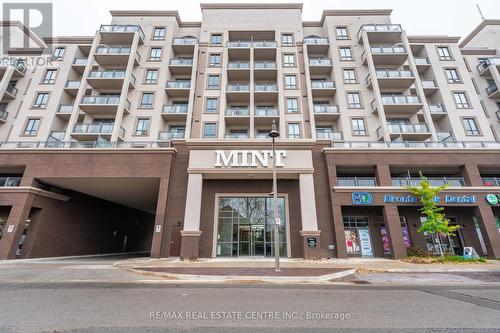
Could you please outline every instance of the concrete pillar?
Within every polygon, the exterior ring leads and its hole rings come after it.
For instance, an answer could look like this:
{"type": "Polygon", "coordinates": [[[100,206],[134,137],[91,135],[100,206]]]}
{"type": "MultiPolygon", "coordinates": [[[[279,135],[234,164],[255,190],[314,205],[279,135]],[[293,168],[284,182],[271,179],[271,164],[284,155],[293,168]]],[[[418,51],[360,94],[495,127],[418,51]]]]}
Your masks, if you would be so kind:
{"type": "Polygon", "coordinates": [[[464,165],[462,168],[462,173],[468,186],[483,186],[481,176],[478,168],[477,165],[464,165]]]}
{"type": "Polygon", "coordinates": [[[399,214],[397,206],[393,205],[386,205],[383,209],[384,221],[389,235],[389,239],[392,252],[392,257],[395,259],[399,259],[407,256],[406,246],[405,246],[403,238],[402,231],[399,214]]]}
{"type": "Polygon", "coordinates": [[[189,174],[184,219],[184,226],[181,232],[182,237],[181,252],[181,258],[187,258],[191,259],[198,258],[199,254],[199,244],[201,232],[200,229],[201,205],[203,184],[202,174],[189,174]]]}
{"type": "Polygon", "coordinates": [[[343,222],[342,209],[340,205],[332,205],[333,215],[334,228],[335,238],[335,248],[338,258],[347,258],[347,251],[345,241],[344,227],[343,222]]]}
{"type": "Polygon", "coordinates": [[[159,188],[157,204],[153,234],[150,256],[154,258],[160,258],[166,249],[167,253],[170,250],[166,248],[170,244],[166,244],[166,215],[168,195],[169,181],[169,177],[165,177],[160,179],[160,183],[159,188]]]}
{"type": "Polygon", "coordinates": [[[24,227],[24,225],[29,216],[30,212],[35,196],[36,195],[27,193],[21,196],[19,201],[11,207],[10,213],[8,218],[2,238],[0,240],[0,259],[14,259],[16,256],[16,252],[24,227]],[[12,228],[12,231],[8,231],[12,228]]]}
{"type": "Polygon", "coordinates": [[[389,165],[377,165],[376,168],[376,173],[377,181],[379,186],[392,186],[392,179],[390,171],[389,165]]]}
{"type": "Polygon", "coordinates": [[[320,232],[318,229],[314,183],[313,174],[299,174],[299,186],[301,210],[302,231],[300,232],[303,239],[304,253],[304,257],[307,259],[321,258],[320,249],[320,232]],[[315,238],[314,242],[311,241],[315,238]]]}
{"type": "Polygon", "coordinates": [[[488,256],[491,258],[500,258],[500,234],[497,228],[496,223],[495,217],[492,210],[490,206],[485,203],[481,202],[478,207],[475,207],[475,212],[474,212],[482,234],[484,238],[488,252],[488,256]]]}

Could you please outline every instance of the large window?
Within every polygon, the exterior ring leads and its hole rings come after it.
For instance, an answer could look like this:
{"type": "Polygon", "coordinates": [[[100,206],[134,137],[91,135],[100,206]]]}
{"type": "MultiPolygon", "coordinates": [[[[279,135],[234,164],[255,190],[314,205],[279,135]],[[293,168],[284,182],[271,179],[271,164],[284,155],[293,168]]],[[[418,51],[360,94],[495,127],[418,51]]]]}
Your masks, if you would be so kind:
{"type": "Polygon", "coordinates": [[[135,135],[138,136],[145,136],[149,134],[150,124],[151,121],[150,118],[138,118],[135,131],[135,135]]]}
{"type": "Polygon", "coordinates": [[[57,72],[57,69],[47,69],[45,73],[44,77],[42,81],[43,84],[54,84],[57,72]]]}
{"type": "Polygon", "coordinates": [[[466,117],[468,118],[463,118],[463,124],[465,129],[466,135],[480,135],[480,131],[477,125],[476,120],[477,119],[470,117],[466,117]]]}
{"type": "Polygon", "coordinates": [[[295,65],[295,55],[293,54],[284,54],[283,58],[284,60],[284,67],[294,67],[295,65]]]}
{"type": "Polygon", "coordinates": [[[41,120],[37,118],[29,118],[27,122],[24,130],[23,135],[28,136],[34,136],[37,134],[41,120]]]}
{"type": "Polygon", "coordinates": [[[453,59],[450,52],[449,48],[446,46],[440,46],[442,47],[437,47],[437,49],[438,55],[440,60],[451,60],[453,59]]]}
{"type": "Polygon", "coordinates": [[[52,57],[55,60],[62,60],[64,56],[65,52],[65,47],[57,47],[56,49],[55,47],[52,57]]]}
{"type": "Polygon", "coordinates": [[[156,69],[147,69],[145,79],[145,84],[156,84],[158,79],[158,70],[156,69]]]}
{"type": "Polygon", "coordinates": [[[470,105],[467,96],[465,92],[454,92],[454,98],[458,109],[459,108],[470,108],[470,105]]]}
{"type": "Polygon", "coordinates": [[[367,134],[365,126],[365,123],[363,118],[352,118],[351,123],[352,121],[352,125],[353,135],[355,135],[362,136],[367,134]]]}
{"type": "Polygon", "coordinates": [[[209,67],[220,67],[221,65],[221,54],[210,54],[209,61],[209,67]]]}
{"type": "Polygon", "coordinates": [[[211,37],[211,45],[214,46],[221,46],[222,44],[222,34],[212,34],[211,37]]]}
{"type": "Polygon", "coordinates": [[[142,108],[153,108],[154,98],[154,93],[150,92],[146,92],[142,94],[140,106],[142,108]]]}
{"type": "Polygon", "coordinates": [[[362,108],[360,95],[358,92],[349,92],[348,94],[347,92],[348,107],[351,108],[362,108]]]}
{"type": "Polygon", "coordinates": [[[289,123],[288,126],[288,138],[291,139],[298,139],[301,137],[300,130],[300,124],[298,123],[289,123]]]}
{"type": "Polygon", "coordinates": [[[204,126],[203,133],[203,137],[206,138],[216,138],[217,136],[217,127],[216,123],[205,123],[204,126]]]}
{"type": "Polygon", "coordinates": [[[209,75],[208,77],[207,88],[210,89],[219,89],[220,87],[220,76],[218,75],[209,75]]]}
{"type": "Polygon", "coordinates": [[[357,83],[355,71],[353,68],[349,68],[347,69],[343,69],[344,84],[345,83],[350,84],[352,83],[357,83]]]}
{"type": "Polygon", "coordinates": [[[448,83],[460,83],[461,81],[459,74],[457,69],[453,68],[448,68],[444,70],[447,78],[448,83]]]}
{"type": "Polygon", "coordinates": [[[285,88],[288,89],[297,89],[297,76],[295,75],[285,75],[285,88]]]}
{"type": "Polygon", "coordinates": [[[299,105],[298,98],[287,98],[286,101],[286,111],[290,113],[294,113],[299,112],[299,105]]]}
{"type": "Polygon", "coordinates": [[[340,60],[343,61],[352,61],[353,59],[352,51],[350,47],[340,47],[339,51],[340,53],[340,60]]]}
{"type": "Polygon", "coordinates": [[[45,92],[39,92],[41,93],[37,93],[37,95],[33,104],[33,108],[38,108],[45,109],[47,106],[48,99],[49,97],[49,93],[45,92]]]}
{"type": "Polygon", "coordinates": [[[205,112],[210,113],[217,113],[218,111],[218,98],[208,98],[206,99],[205,112]]]}
{"type": "Polygon", "coordinates": [[[153,34],[152,39],[155,40],[163,40],[165,39],[166,29],[165,27],[155,27],[153,31],[153,34]]]}
{"type": "Polygon", "coordinates": [[[152,61],[159,61],[161,60],[162,52],[162,48],[151,48],[150,51],[149,60],[152,61]]]}
{"type": "Polygon", "coordinates": [[[282,36],[282,46],[293,46],[294,44],[293,34],[289,33],[283,33],[282,36]]]}
{"type": "Polygon", "coordinates": [[[346,26],[340,26],[336,27],[336,33],[337,39],[341,40],[345,40],[349,39],[348,32],[348,30],[346,26]]]}

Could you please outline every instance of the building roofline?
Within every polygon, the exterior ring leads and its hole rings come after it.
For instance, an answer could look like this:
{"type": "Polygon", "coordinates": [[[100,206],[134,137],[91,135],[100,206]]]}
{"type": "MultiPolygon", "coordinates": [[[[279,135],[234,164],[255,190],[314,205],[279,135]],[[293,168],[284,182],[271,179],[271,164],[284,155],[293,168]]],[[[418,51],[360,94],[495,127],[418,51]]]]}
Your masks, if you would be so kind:
{"type": "Polygon", "coordinates": [[[302,10],[304,4],[300,3],[200,3],[200,7],[202,10],[207,9],[298,9],[302,10]]]}
{"type": "Polygon", "coordinates": [[[410,43],[458,43],[461,37],[454,36],[440,35],[409,35],[408,39],[410,43]]]}
{"type": "Polygon", "coordinates": [[[11,26],[16,26],[18,27],[29,37],[42,49],[46,47],[46,45],[42,39],[38,36],[30,29],[21,22],[19,21],[0,21],[0,26],[4,27],[11,26]]]}
{"type": "Polygon", "coordinates": [[[92,44],[93,42],[94,37],[92,36],[55,36],[57,37],[45,38],[43,39],[46,44],[92,44]]]}
{"type": "Polygon", "coordinates": [[[111,10],[110,13],[113,17],[175,17],[176,21],[180,26],[182,23],[178,11],[174,10],[168,11],[146,10],[111,10]]]}
{"type": "Polygon", "coordinates": [[[324,25],[325,20],[327,16],[388,16],[392,14],[392,9],[352,9],[354,10],[348,9],[350,10],[324,10],[321,17],[320,21],[303,21],[302,24],[303,27],[320,27],[324,25]]]}
{"type": "Polygon", "coordinates": [[[500,25],[500,19],[484,19],[473,31],[463,38],[464,39],[460,42],[459,47],[462,48],[466,46],[485,26],[492,25],[500,25]]]}
{"type": "Polygon", "coordinates": [[[496,49],[487,48],[473,47],[469,48],[461,48],[460,51],[463,55],[495,55],[497,54],[496,49]]]}

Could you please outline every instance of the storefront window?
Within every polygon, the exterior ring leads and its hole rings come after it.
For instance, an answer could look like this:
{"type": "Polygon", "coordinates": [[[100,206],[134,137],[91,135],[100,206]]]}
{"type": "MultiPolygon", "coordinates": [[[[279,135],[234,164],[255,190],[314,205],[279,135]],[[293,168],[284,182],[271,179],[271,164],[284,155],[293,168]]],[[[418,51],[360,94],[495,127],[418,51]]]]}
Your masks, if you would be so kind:
{"type": "Polygon", "coordinates": [[[7,219],[6,217],[0,217],[0,239],[2,238],[3,232],[7,219]]]}
{"type": "Polygon", "coordinates": [[[412,246],[412,244],[410,234],[408,226],[406,219],[406,217],[402,216],[400,218],[400,222],[402,231],[403,239],[406,248],[408,248],[412,246]]]}
{"type": "MultiPolygon", "coordinates": [[[[480,242],[480,245],[484,255],[487,255],[488,253],[481,230],[476,217],[474,215],[472,218],[475,230],[476,230],[476,233],[480,242]]],[[[497,227],[499,230],[500,233],[500,219],[498,218],[496,218],[497,227]]]]}
{"type": "Polygon", "coordinates": [[[369,226],[369,222],[368,217],[351,217],[347,216],[343,218],[344,228],[346,249],[348,255],[359,256],[373,256],[373,251],[371,238],[369,226]]]}

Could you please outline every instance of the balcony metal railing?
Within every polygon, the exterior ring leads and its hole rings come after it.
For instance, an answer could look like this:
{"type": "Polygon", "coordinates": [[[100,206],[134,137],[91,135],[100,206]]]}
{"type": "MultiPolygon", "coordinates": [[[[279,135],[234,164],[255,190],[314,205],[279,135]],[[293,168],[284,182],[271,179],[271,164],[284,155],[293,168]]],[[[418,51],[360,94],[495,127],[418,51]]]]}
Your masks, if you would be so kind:
{"type": "Polygon", "coordinates": [[[125,78],[125,75],[126,71],[124,70],[105,70],[101,71],[97,70],[94,70],[89,73],[89,78],[93,78],[114,79],[121,79],[125,78]]]}
{"type": "Polygon", "coordinates": [[[407,123],[409,124],[404,123],[394,124],[388,123],[387,125],[389,133],[397,134],[412,133],[429,133],[428,126],[424,123],[407,123]]]}
{"type": "Polygon", "coordinates": [[[305,39],[304,37],[303,43],[306,45],[328,45],[329,43],[329,41],[327,37],[306,37],[305,39]]]}
{"type": "Polygon", "coordinates": [[[337,114],[339,113],[339,109],[338,105],[317,104],[316,104],[313,104],[313,107],[314,113],[319,114],[337,114]]]}
{"type": "Polygon", "coordinates": [[[500,58],[494,57],[486,59],[485,59],[479,62],[477,66],[478,72],[481,73],[485,70],[491,65],[500,65],[500,58]]]}
{"type": "Polygon", "coordinates": [[[315,80],[311,80],[311,86],[312,88],[325,89],[335,89],[335,82],[331,81],[315,80]]]}
{"type": "Polygon", "coordinates": [[[491,149],[500,150],[500,142],[492,141],[393,141],[389,142],[371,141],[345,141],[343,142],[337,142],[331,145],[333,148],[364,149],[368,148],[381,149],[407,149],[411,148],[426,149],[491,149]]]}
{"type": "Polygon", "coordinates": [[[421,58],[414,58],[415,64],[418,65],[428,65],[430,64],[427,58],[423,57],[419,57],[421,58]]]}
{"type": "Polygon", "coordinates": [[[166,86],[166,88],[186,89],[189,89],[191,85],[191,82],[189,81],[167,81],[166,86]]]}
{"type": "Polygon", "coordinates": [[[17,95],[18,91],[18,90],[13,84],[9,84],[6,89],[5,91],[11,95],[15,97],[17,95]]]}
{"type": "Polygon", "coordinates": [[[378,46],[372,46],[371,49],[372,54],[401,54],[406,53],[405,47],[402,45],[391,45],[387,46],[382,45],[378,46]]]}
{"type": "Polygon", "coordinates": [[[87,141],[83,140],[61,141],[62,140],[52,139],[54,140],[40,141],[8,141],[0,142],[0,149],[76,149],[127,149],[162,148],[169,148],[170,146],[169,142],[164,140],[152,141],[109,141],[100,139],[87,141]]]}
{"type": "Polygon", "coordinates": [[[196,38],[192,37],[182,37],[178,38],[174,38],[173,40],[173,44],[176,45],[194,45],[198,43],[198,41],[196,38]]]}
{"type": "Polygon", "coordinates": [[[500,177],[482,177],[482,178],[483,187],[484,186],[493,187],[491,186],[500,187],[500,177]]]}
{"type": "Polygon", "coordinates": [[[249,138],[249,134],[247,133],[226,133],[225,136],[225,138],[234,139],[245,139],[249,138]]]}
{"type": "Polygon", "coordinates": [[[365,24],[367,25],[362,25],[358,31],[358,38],[360,37],[363,31],[372,32],[402,32],[402,30],[401,25],[397,24],[365,24]]]}
{"type": "Polygon", "coordinates": [[[172,132],[168,131],[160,131],[158,136],[158,140],[162,141],[166,141],[174,139],[184,139],[185,137],[185,132],[181,131],[174,131],[172,132]]]}
{"type": "Polygon", "coordinates": [[[422,84],[422,87],[425,89],[429,89],[438,88],[435,81],[433,80],[421,80],[422,84]]]}
{"type": "Polygon", "coordinates": [[[435,114],[443,114],[447,112],[442,104],[437,104],[435,105],[429,105],[429,109],[430,113],[435,114]]]}
{"type": "Polygon", "coordinates": [[[139,25],[123,25],[115,24],[113,25],[101,25],[100,30],[102,32],[138,32],[143,40],[145,36],[144,33],[142,29],[139,25]]]}
{"type": "Polygon", "coordinates": [[[279,112],[277,108],[273,107],[256,107],[255,110],[255,116],[278,116],[279,114],[279,112]]]}
{"type": "Polygon", "coordinates": [[[489,97],[491,95],[498,91],[498,89],[496,85],[494,84],[489,85],[486,89],[486,92],[489,97]]]}
{"type": "Polygon", "coordinates": [[[411,71],[407,70],[403,70],[385,69],[377,69],[376,72],[377,78],[404,78],[413,77],[413,75],[411,71]]]}
{"type": "Polygon", "coordinates": [[[82,66],[86,66],[88,59],[86,58],[75,58],[74,63],[73,61],[73,65],[82,66]]]}
{"type": "Polygon", "coordinates": [[[236,41],[228,41],[225,45],[229,48],[249,48],[252,46],[252,42],[250,41],[243,41],[240,40],[236,41]]]}
{"type": "Polygon", "coordinates": [[[331,59],[325,58],[310,58],[308,63],[309,63],[310,66],[331,66],[332,64],[332,63],[331,59]]]}
{"type": "Polygon", "coordinates": [[[5,110],[6,109],[2,107],[1,109],[0,107],[0,119],[4,121],[7,120],[8,116],[9,113],[5,110]]]}
{"type": "Polygon", "coordinates": [[[228,68],[233,69],[249,69],[250,67],[250,62],[246,61],[232,61],[228,62],[228,68]]]}
{"type": "Polygon", "coordinates": [[[96,54],[130,54],[131,50],[131,48],[126,46],[98,46],[96,49],[96,54]]]}
{"type": "Polygon", "coordinates": [[[193,64],[193,59],[191,58],[175,58],[169,60],[169,65],[180,66],[192,66],[193,64]]]}
{"type": "Polygon", "coordinates": [[[74,133],[87,134],[111,134],[113,130],[114,124],[115,123],[76,123],[73,130],[74,133]]]}
{"type": "Polygon", "coordinates": [[[275,41],[253,41],[252,45],[253,45],[254,48],[276,48],[277,46],[277,42],[275,41]]]}
{"type": "Polygon", "coordinates": [[[26,73],[27,67],[24,59],[20,58],[10,58],[4,57],[1,62],[0,65],[3,67],[11,66],[13,67],[19,72],[24,75],[26,73]]]}
{"type": "MultiPolygon", "coordinates": [[[[463,177],[425,177],[428,179],[432,186],[438,187],[449,183],[449,186],[458,187],[462,187],[467,185],[463,177]]],[[[417,186],[421,183],[421,179],[417,177],[392,177],[392,186],[398,187],[413,186],[417,186]]]]}
{"type": "Polygon", "coordinates": [[[164,105],[162,111],[162,113],[171,114],[184,114],[188,113],[188,104],[174,104],[170,105],[164,105]]]}
{"type": "Polygon", "coordinates": [[[342,132],[337,132],[333,131],[331,132],[316,132],[316,138],[319,139],[326,139],[334,141],[341,141],[343,140],[343,136],[342,132]]]}
{"type": "Polygon", "coordinates": [[[0,175],[0,187],[15,187],[20,186],[21,181],[22,177],[1,177],[0,175]]]}
{"type": "Polygon", "coordinates": [[[255,86],[255,91],[258,92],[262,92],[277,91],[278,89],[277,84],[275,83],[256,83],[255,86]]]}
{"type": "Polygon", "coordinates": [[[232,91],[230,92],[239,91],[247,92],[251,89],[250,88],[249,84],[228,84],[227,87],[227,91],[232,91]]]}
{"type": "Polygon", "coordinates": [[[66,82],[65,88],[72,89],[79,89],[81,81],[71,80],[66,82]]]}
{"type": "Polygon", "coordinates": [[[254,63],[254,67],[257,69],[272,69],[276,68],[276,62],[274,61],[255,61],[254,63]]]}
{"type": "Polygon", "coordinates": [[[73,110],[73,105],[59,105],[57,112],[57,113],[62,114],[71,114],[73,110]]]}
{"type": "Polygon", "coordinates": [[[228,116],[234,117],[235,116],[249,116],[249,108],[247,107],[241,108],[235,107],[231,107],[226,109],[225,115],[228,116]]]}
{"type": "Polygon", "coordinates": [[[416,95],[394,95],[390,96],[382,96],[382,100],[383,104],[419,104],[420,102],[420,98],[416,95]]]}
{"type": "MultiPolygon", "coordinates": [[[[101,95],[97,96],[83,96],[81,104],[94,105],[118,105],[120,100],[120,96],[118,95],[101,95]]],[[[125,98],[125,107],[126,109],[130,109],[131,104],[129,100],[125,98]]]]}
{"type": "Polygon", "coordinates": [[[337,185],[340,186],[361,187],[372,187],[377,186],[377,184],[376,177],[370,176],[353,176],[351,177],[338,177],[337,180],[337,185]]]}

